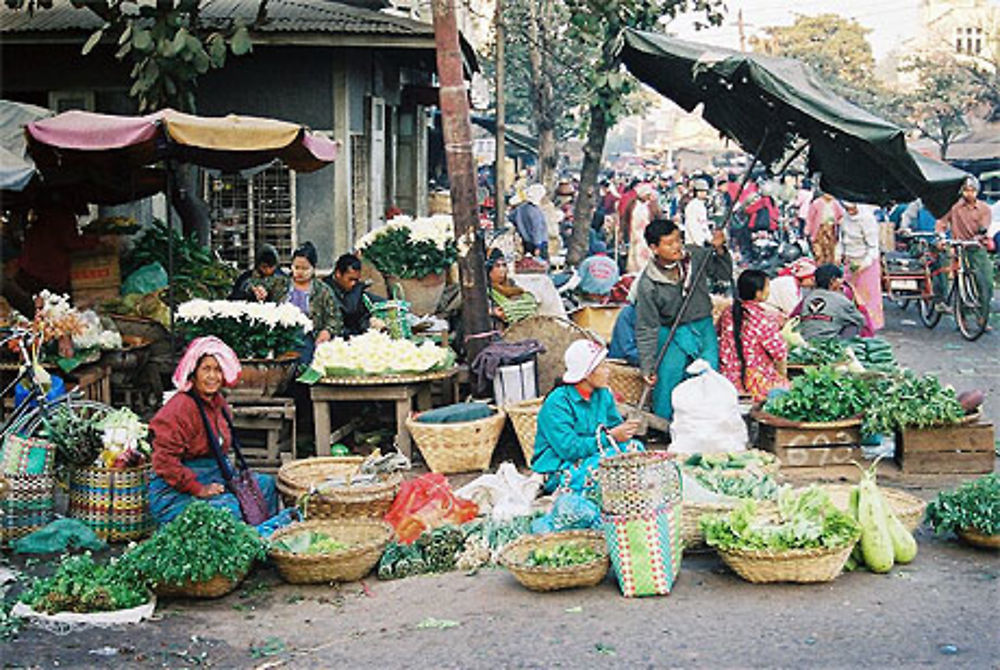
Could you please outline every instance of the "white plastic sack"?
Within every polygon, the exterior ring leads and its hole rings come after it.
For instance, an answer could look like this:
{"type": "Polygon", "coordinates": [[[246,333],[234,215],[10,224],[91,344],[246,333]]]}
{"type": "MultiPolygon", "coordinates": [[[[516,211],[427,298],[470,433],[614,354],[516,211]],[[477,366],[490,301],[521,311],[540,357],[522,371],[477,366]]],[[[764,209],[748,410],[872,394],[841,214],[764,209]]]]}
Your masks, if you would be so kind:
{"type": "Polygon", "coordinates": [[[740,412],[738,391],[725,377],[713,370],[706,361],[699,359],[688,366],[687,373],[694,376],[675,387],[672,394],[674,417],[670,427],[671,438],[670,453],[717,453],[742,451],[746,449],[748,438],[746,426],[740,412]]]}
{"type": "Polygon", "coordinates": [[[520,474],[512,462],[503,462],[496,473],[483,475],[454,492],[457,497],[475,501],[481,510],[489,513],[491,518],[498,521],[508,521],[516,517],[530,514],[533,510],[532,505],[543,483],[542,475],[536,473],[526,476],[520,474]]]}

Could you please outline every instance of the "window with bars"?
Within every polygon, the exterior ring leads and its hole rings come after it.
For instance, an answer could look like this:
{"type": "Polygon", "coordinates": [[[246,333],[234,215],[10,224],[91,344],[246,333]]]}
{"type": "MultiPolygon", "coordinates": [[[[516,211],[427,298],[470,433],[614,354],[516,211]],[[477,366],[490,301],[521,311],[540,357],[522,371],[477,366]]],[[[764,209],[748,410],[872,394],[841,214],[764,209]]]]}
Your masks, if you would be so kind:
{"type": "Polygon", "coordinates": [[[238,173],[215,175],[206,174],[204,180],[205,200],[210,207],[211,225],[211,243],[223,259],[234,263],[241,269],[250,268],[257,249],[265,243],[275,246],[281,264],[288,265],[296,243],[295,224],[295,173],[282,164],[277,163],[247,179],[238,173]]]}

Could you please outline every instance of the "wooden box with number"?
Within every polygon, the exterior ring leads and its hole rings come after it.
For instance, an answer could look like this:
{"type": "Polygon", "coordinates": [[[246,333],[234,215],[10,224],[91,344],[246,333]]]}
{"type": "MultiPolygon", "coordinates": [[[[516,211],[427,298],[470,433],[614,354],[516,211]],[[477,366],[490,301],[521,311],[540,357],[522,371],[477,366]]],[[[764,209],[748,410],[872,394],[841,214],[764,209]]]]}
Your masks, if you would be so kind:
{"type": "Polygon", "coordinates": [[[969,423],[962,425],[923,429],[905,428],[896,433],[896,448],[895,457],[904,474],[980,474],[993,472],[995,459],[994,426],[990,423],[969,423]]]}
{"type": "Polygon", "coordinates": [[[804,423],[785,420],[755,409],[750,416],[759,422],[758,447],[775,454],[783,468],[808,467],[820,467],[849,464],[862,459],[860,428],[861,419],[852,419],[831,423],[804,423]]]}

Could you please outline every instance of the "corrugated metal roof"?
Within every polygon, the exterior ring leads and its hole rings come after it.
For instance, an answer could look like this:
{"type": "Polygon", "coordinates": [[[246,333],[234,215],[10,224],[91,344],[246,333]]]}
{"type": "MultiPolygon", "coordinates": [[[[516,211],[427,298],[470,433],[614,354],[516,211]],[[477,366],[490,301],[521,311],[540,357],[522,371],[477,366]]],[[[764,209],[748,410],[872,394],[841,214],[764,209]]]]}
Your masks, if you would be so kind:
{"type": "MultiPolygon", "coordinates": [[[[267,7],[267,21],[253,30],[260,33],[291,32],[391,35],[415,37],[433,36],[433,25],[381,12],[348,5],[330,0],[269,0],[267,7]]],[[[68,0],[54,0],[52,9],[39,9],[30,14],[25,10],[14,11],[5,6],[0,7],[0,33],[23,32],[93,31],[101,27],[104,22],[89,10],[74,8],[68,0]]],[[[201,7],[201,21],[207,27],[228,28],[236,18],[249,24],[253,23],[257,14],[258,0],[206,0],[201,7]]]]}

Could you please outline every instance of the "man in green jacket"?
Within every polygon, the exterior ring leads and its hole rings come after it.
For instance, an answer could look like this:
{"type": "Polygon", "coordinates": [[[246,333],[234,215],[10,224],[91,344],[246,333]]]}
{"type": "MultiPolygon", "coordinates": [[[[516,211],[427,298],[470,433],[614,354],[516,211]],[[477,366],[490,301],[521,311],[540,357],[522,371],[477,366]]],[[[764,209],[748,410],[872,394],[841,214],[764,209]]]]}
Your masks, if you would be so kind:
{"type": "Polygon", "coordinates": [[[732,258],[726,247],[724,233],[719,230],[714,231],[710,248],[683,245],[680,231],[673,222],[657,218],[645,228],[644,238],[653,255],[637,282],[636,295],[636,340],[639,352],[640,367],[648,383],[655,386],[653,394],[653,410],[657,415],[669,420],[673,413],[671,398],[672,390],[685,378],[685,368],[696,359],[705,359],[714,369],[718,369],[718,345],[712,315],[712,304],[709,289],[709,279],[732,283],[732,258]],[[693,292],[687,309],[681,317],[675,336],[658,367],[656,363],[657,356],[678,316],[684,297],[688,292],[693,292]],[[707,270],[696,283],[694,278],[703,263],[708,263],[707,270]]]}

